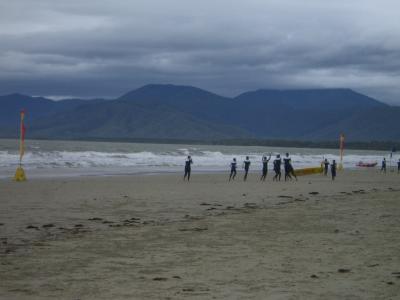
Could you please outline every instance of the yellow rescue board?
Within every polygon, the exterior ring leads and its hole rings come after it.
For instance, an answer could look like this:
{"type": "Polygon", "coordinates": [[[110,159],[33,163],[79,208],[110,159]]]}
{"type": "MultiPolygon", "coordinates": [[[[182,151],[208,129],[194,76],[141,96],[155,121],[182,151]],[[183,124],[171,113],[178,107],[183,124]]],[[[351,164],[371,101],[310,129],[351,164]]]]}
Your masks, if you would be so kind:
{"type": "Polygon", "coordinates": [[[319,174],[323,172],[323,168],[321,167],[315,167],[313,168],[306,168],[294,170],[295,175],[298,176],[310,175],[315,174],[319,174]]]}

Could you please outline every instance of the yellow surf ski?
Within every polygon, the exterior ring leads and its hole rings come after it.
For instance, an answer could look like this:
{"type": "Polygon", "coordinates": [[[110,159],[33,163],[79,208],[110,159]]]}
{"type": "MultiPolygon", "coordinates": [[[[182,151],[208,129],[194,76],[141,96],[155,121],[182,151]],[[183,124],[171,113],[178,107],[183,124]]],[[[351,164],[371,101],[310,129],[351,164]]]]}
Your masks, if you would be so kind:
{"type": "Polygon", "coordinates": [[[316,174],[321,174],[323,172],[323,168],[321,167],[316,167],[312,168],[308,168],[298,169],[294,170],[294,172],[296,176],[302,176],[316,174]]]}

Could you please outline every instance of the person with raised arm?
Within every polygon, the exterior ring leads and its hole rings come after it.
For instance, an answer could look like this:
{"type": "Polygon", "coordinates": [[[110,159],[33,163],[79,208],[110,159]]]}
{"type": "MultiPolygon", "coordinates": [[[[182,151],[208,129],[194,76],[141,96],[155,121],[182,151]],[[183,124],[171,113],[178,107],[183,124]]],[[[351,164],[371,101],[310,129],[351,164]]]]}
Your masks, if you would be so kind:
{"type": "Polygon", "coordinates": [[[266,177],[267,177],[268,169],[268,164],[271,158],[271,154],[269,154],[269,157],[263,156],[262,161],[262,166],[263,164],[262,171],[262,175],[260,179],[260,181],[265,181],[266,177]]]}
{"type": "Polygon", "coordinates": [[[295,175],[293,167],[291,163],[291,159],[288,152],[286,155],[284,159],[283,158],[284,162],[285,176],[285,182],[288,179],[292,180],[292,174],[295,178],[297,182],[297,176],[295,175]]]}
{"type": "Polygon", "coordinates": [[[281,179],[281,167],[282,161],[280,155],[281,154],[278,154],[273,162],[273,167],[275,174],[273,178],[273,181],[280,181],[281,179]]]}
{"type": "Polygon", "coordinates": [[[323,163],[324,167],[324,175],[327,176],[329,167],[330,162],[329,164],[328,158],[327,160],[326,157],[323,163]]]}

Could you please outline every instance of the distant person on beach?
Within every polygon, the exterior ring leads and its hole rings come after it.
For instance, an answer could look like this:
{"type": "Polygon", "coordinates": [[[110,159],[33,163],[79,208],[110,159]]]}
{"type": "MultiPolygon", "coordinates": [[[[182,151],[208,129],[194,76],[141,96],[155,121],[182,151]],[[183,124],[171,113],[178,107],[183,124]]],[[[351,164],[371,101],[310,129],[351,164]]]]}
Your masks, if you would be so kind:
{"type": "Polygon", "coordinates": [[[248,174],[251,162],[250,163],[249,156],[246,156],[246,158],[244,162],[243,161],[244,171],[245,169],[244,181],[248,180],[247,179],[248,174]]]}
{"type": "Polygon", "coordinates": [[[324,175],[327,176],[329,167],[329,162],[326,158],[323,163],[324,165],[324,175]]]}
{"type": "Polygon", "coordinates": [[[268,164],[271,158],[271,154],[269,154],[269,157],[263,156],[262,161],[263,166],[262,171],[262,175],[260,179],[261,181],[265,181],[268,171],[268,164]]]}
{"type": "Polygon", "coordinates": [[[282,161],[279,154],[278,154],[273,162],[273,166],[275,174],[273,178],[273,181],[280,181],[281,179],[281,165],[282,161]]]}
{"type": "Polygon", "coordinates": [[[183,177],[184,181],[187,177],[188,182],[190,180],[191,170],[191,166],[193,163],[193,161],[191,157],[192,156],[188,156],[185,162],[184,179],[183,177]]]}
{"type": "Polygon", "coordinates": [[[385,173],[386,175],[386,158],[383,158],[381,166],[381,170],[380,171],[385,173]]]}
{"type": "Polygon", "coordinates": [[[332,180],[335,180],[336,175],[336,171],[337,167],[336,162],[337,161],[333,160],[331,166],[331,172],[332,180]]]}
{"type": "Polygon", "coordinates": [[[233,159],[230,165],[231,167],[231,171],[230,175],[229,180],[230,181],[235,179],[237,173],[236,168],[237,170],[237,165],[236,158],[233,158],[233,159]]]}
{"type": "Polygon", "coordinates": [[[292,176],[290,175],[293,175],[297,181],[297,178],[294,172],[294,170],[291,163],[291,159],[288,152],[287,154],[286,152],[286,157],[282,160],[284,161],[285,177],[285,182],[288,179],[292,180],[292,176]]]}
{"type": "Polygon", "coordinates": [[[400,158],[397,163],[398,167],[398,175],[400,172],[400,158]]]}

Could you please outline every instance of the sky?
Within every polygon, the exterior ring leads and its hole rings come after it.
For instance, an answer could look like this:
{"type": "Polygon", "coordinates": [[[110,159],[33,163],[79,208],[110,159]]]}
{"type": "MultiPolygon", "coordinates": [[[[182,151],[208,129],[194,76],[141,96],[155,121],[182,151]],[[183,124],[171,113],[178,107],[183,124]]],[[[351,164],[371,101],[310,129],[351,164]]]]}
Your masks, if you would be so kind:
{"type": "Polygon", "coordinates": [[[0,0],[0,95],[16,92],[32,95],[50,96],[56,99],[67,97],[100,97],[113,98],[146,84],[155,83],[167,83],[200,87],[227,96],[234,96],[246,91],[264,88],[279,89],[332,88],[350,88],[391,104],[400,105],[400,1],[396,0],[245,0],[131,0],[70,0],[66,1],[52,0],[0,0]]]}

